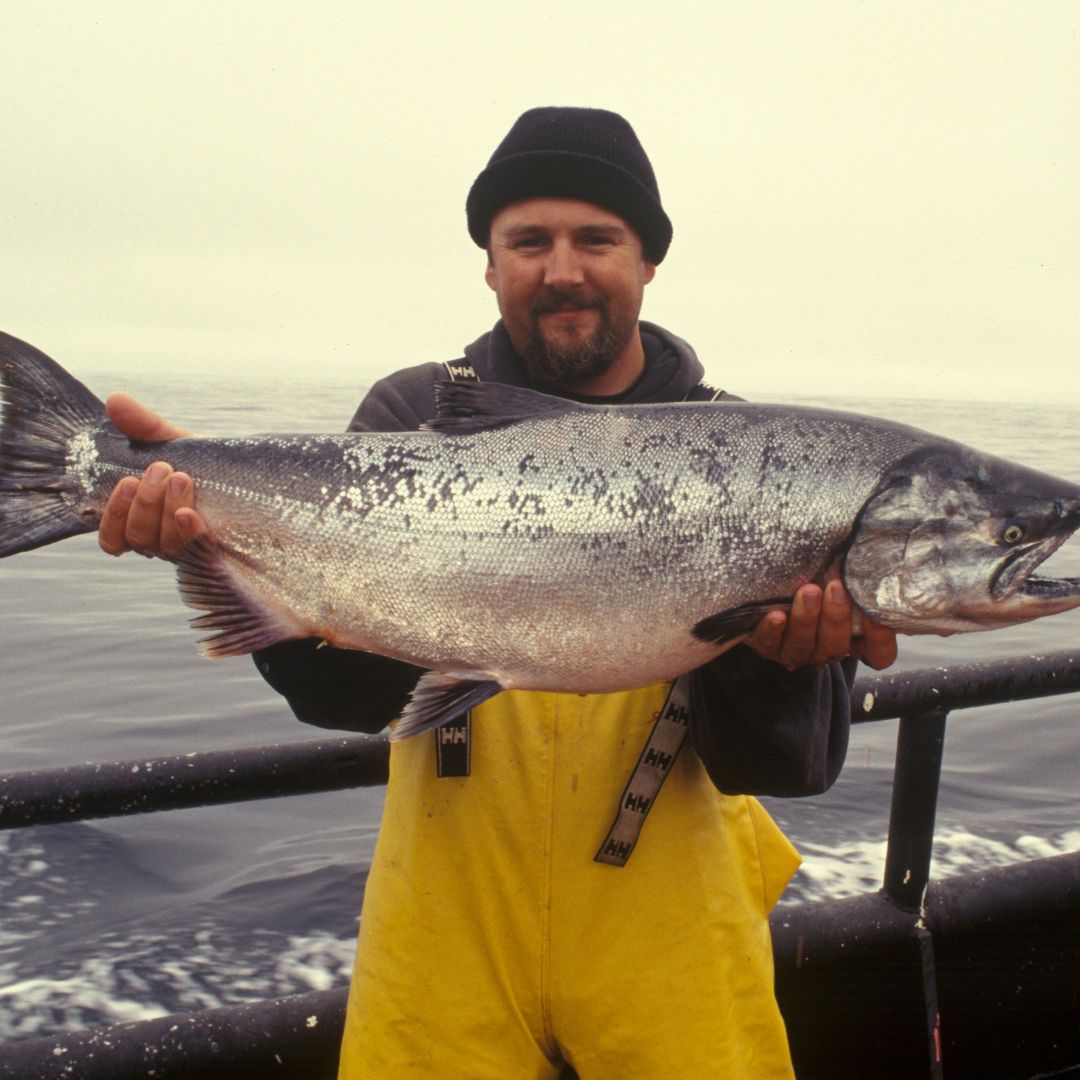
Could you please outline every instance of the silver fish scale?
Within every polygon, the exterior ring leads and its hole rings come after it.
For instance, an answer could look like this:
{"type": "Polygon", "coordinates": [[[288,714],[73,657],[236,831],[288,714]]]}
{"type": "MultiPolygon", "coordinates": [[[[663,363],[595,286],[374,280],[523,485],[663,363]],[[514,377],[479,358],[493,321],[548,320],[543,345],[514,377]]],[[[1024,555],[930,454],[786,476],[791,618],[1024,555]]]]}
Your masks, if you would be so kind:
{"type": "Polygon", "coordinates": [[[502,685],[573,691],[616,689],[673,676],[721,652],[691,635],[697,621],[756,599],[789,596],[799,584],[823,572],[887,465],[926,440],[922,432],[839,414],[801,412],[797,429],[788,411],[759,406],[703,404],[567,411],[466,434],[418,433],[177,441],[168,450],[169,461],[197,477],[198,507],[215,529],[234,571],[269,608],[288,612],[297,633],[321,635],[336,644],[377,651],[456,674],[497,679],[502,685]]]}

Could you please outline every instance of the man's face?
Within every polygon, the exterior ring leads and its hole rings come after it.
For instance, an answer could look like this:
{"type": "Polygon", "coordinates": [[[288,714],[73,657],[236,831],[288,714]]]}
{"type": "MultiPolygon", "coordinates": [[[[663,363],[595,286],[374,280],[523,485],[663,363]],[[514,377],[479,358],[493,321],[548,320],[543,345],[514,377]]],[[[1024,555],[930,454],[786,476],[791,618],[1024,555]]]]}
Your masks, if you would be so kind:
{"type": "Polygon", "coordinates": [[[620,216],[593,204],[577,200],[543,197],[526,200],[504,208],[492,219],[486,280],[496,294],[499,309],[512,342],[532,380],[571,389],[598,377],[641,351],[637,325],[645,285],[652,280],[656,267],[644,259],[639,236],[620,216]]]}

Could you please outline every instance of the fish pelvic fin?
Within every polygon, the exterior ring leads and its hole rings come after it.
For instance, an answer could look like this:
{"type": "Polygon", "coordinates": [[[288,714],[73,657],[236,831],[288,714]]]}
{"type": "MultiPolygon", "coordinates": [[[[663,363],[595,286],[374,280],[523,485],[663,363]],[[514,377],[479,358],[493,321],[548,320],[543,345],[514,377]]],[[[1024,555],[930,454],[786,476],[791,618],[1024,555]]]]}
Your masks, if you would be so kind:
{"type": "Polygon", "coordinates": [[[692,632],[694,636],[703,641],[714,644],[726,644],[748,635],[765,615],[775,610],[790,611],[792,604],[792,597],[786,597],[752,602],[702,619],[693,628],[692,632]]]}
{"type": "Polygon", "coordinates": [[[493,680],[465,680],[439,672],[427,672],[422,676],[391,734],[392,741],[399,741],[451,721],[501,691],[501,684],[493,680]]]}
{"type": "Polygon", "coordinates": [[[497,428],[532,417],[575,411],[593,411],[598,407],[546,394],[530,389],[491,382],[459,382],[444,380],[435,383],[437,415],[421,425],[422,429],[445,432],[451,434],[466,434],[497,428]]]}
{"type": "Polygon", "coordinates": [[[208,613],[191,619],[191,625],[198,630],[211,630],[216,632],[198,641],[200,649],[206,657],[214,659],[250,653],[284,640],[308,636],[308,632],[268,606],[233,567],[213,533],[207,531],[197,535],[184,546],[178,559],[177,580],[182,599],[190,606],[208,613]]]}
{"type": "Polygon", "coordinates": [[[68,473],[69,442],[73,437],[106,421],[104,405],[92,392],[45,354],[13,336],[0,332],[0,558],[97,529],[98,513],[86,506],[76,479],[68,473]]]}

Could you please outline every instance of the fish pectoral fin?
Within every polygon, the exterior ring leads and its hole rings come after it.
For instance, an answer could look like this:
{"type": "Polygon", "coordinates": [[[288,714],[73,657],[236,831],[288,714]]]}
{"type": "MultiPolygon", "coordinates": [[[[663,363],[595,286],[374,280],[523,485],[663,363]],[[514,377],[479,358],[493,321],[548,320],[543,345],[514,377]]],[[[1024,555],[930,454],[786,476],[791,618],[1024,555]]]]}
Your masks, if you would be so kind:
{"type": "Polygon", "coordinates": [[[191,620],[191,625],[199,630],[209,629],[217,632],[199,641],[200,648],[208,658],[218,658],[249,653],[287,639],[306,636],[302,629],[290,623],[285,617],[271,609],[232,569],[213,533],[208,531],[197,535],[184,546],[178,559],[177,580],[181,597],[190,606],[208,613],[191,620]]]}
{"type": "Polygon", "coordinates": [[[752,602],[702,619],[693,628],[693,635],[703,641],[715,644],[723,644],[745,636],[751,632],[763,616],[772,611],[781,610],[787,612],[791,610],[792,598],[788,597],[752,602]]]}
{"type": "Polygon", "coordinates": [[[410,737],[454,719],[501,691],[501,684],[493,680],[465,680],[442,673],[429,671],[422,676],[391,734],[391,739],[396,741],[410,737]]]}

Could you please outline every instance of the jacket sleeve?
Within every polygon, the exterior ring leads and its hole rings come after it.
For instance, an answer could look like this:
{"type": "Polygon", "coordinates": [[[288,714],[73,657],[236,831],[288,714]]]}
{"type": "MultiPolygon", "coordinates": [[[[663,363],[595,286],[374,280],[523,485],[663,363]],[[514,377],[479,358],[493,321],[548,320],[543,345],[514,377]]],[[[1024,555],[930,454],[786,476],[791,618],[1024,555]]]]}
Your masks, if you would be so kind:
{"type": "MultiPolygon", "coordinates": [[[[399,716],[424,669],[379,655],[335,648],[315,638],[281,642],[252,655],[259,671],[273,689],[283,695],[299,721],[324,728],[375,733],[399,716]]],[[[375,384],[359,406],[348,429],[354,431],[388,431],[415,430],[423,420],[434,413],[434,384],[440,365],[430,364],[408,369],[375,384]]]]}
{"type": "Polygon", "coordinates": [[[284,696],[297,719],[305,723],[324,728],[372,733],[377,733],[400,714],[423,670],[407,663],[378,655],[331,647],[314,638],[282,642],[254,654],[256,666],[271,687],[284,696]]]}
{"type": "Polygon", "coordinates": [[[724,793],[781,796],[802,796],[822,793],[835,782],[846,756],[850,726],[850,691],[858,661],[850,659],[820,668],[804,667],[792,672],[777,664],[763,659],[741,644],[691,675],[690,738],[714,784],[724,793]]]}

